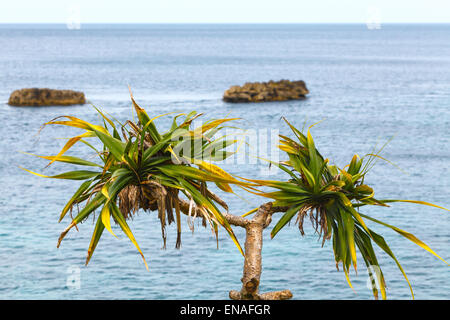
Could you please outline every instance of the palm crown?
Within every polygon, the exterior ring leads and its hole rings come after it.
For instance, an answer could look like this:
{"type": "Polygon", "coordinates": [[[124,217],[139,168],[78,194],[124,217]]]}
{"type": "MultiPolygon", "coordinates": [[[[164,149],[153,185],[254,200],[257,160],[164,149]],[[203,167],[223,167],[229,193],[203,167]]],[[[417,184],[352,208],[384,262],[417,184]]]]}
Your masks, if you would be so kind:
{"type": "MultiPolygon", "coordinates": [[[[427,202],[411,200],[381,200],[374,197],[374,190],[365,183],[365,176],[373,166],[375,158],[385,159],[378,154],[371,153],[362,158],[355,154],[350,163],[341,169],[334,165],[329,164],[329,160],[324,158],[316,148],[309,129],[306,135],[294,127],[285,119],[298,141],[281,135],[279,148],[287,154],[289,160],[277,163],[271,162],[289,175],[289,181],[276,181],[245,179],[278,190],[271,192],[258,192],[253,188],[244,187],[249,191],[258,195],[274,199],[273,206],[284,206],[286,211],[273,228],[271,232],[272,238],[287,224],[296,216],[296,221],[302,235],[304,234],[303,226],[305,217],[309,216],[315,230],[322,238],[322,247],[326,240],[332,239],[334,253],[337,269],[341,262],[349,285],[352,287],[349,276],[350,265],[357,269],[357,247],[369,272],[372,273],[372,266],[380,267],[372,244],[377,245],[394,260],[408,283],[413,296],[412,287],[401,265],[382,236],[375,232],[366,225],[365,219],[380,224],[393,230],[426,250],[445,262],[445,261],[424,243],[413,235],[396,227],[359,212],[361,207],[372,205],[388,207],[387,203],[398,202],[407,202],[431,206],[448,210],[444,208],[427,202]]],[[[373,294],[377,297],[379,287],[383,298],[386,297],[384,277],[382,273],[377,277],[379,284],[372,283],[373,294]]]]}
{"type": "Polygon", "coordinates": [[[193,120],[201,116],[194,111],[186,115],[182,114],[175,116],[170,130],[162,134],[158,130],[154,121],[161,116],[150,118],[144,109],[140,108],[132,97],[133,104],[139,120],[138,124],[128,121],[124,124],[120,124],[121,137],[118,128],[112,119],[97,109],[103,120],[103,126],[95,125],[71,116],[63,116],[49,121],[44,125],[62,125],[84,129],[84,133],[70,139],[56,156],[38,156],[51,161],[48,165],[54,162],[63,162],[94,168],[90,170],[80,170],[67,172],[53,176],[45,176],[26,170],[34,174],[49,178],[85,180],[62,210],[59,221],[77,204],[85,203],[84,207],[72,220],[70,224],[62,233],[58,241],[58,247],[69,230],[101,208],[89,247],[86,263],[87,265],[105,228],[115,236],[111,227],[111,216],[144,257],[126,221],[140,209],[151,211],[157,209],[165,248],[166,242],[165,226],[175,221],[177,225],[177,238],[176,247],[180,248],[181,238],[181,210],[190,215],[199,212],[205,226],[208,223],[217,235],[219,225],[225,228],[242,253],[242,249],[231,228],[218,206],[228,210],[227,204],[207,188],[207,183],[212,182],[225,192],[232,192],[230,183],[249,186],[252,184],[238,181],[222,169],[205,159],[216,161],[225,159],[233,153],[223,150],[237,141],[227,140],[223,136],[215,139],[214,135],[223,128],[225,123],[235,119],[217,119],[206,122],[200,127],[191,130],[193,120]],[[64,154],[77,142],[82,142],[95,150],[100,164],[64,154]],[[84,138],[98,138],[103,145],[103,150],[98,150],[84,138]],[[179,197],[184,195],[189,205],[179,197]],[[184,116],[179,125],[176,120],[184,116]]]}

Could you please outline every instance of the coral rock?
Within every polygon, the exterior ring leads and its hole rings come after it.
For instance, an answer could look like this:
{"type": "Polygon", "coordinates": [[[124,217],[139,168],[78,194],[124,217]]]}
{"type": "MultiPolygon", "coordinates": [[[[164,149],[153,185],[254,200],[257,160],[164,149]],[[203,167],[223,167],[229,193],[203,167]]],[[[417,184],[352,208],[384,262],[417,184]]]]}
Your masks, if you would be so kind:
{"type": "Polygon", "coordinates": [[[40,106],[63,105],[68,105],[85,104],[85,97],[84,93],[70,90],[56,90],[44,88],[29,88],[27,89],[22,89],[14,91],[10,96],[8,104],[14,106],[40,106]]]}
{"type": "Polygon", "coordinates": [[[271,80],[271,81],[262,83],[258,82],[252,83],[246,83],[242,86],[232,86],[224,93],[223,100],[226,102],[238,103],[245,102],[255,102],[278,101],[293,100],[304,99],[305,95],[309,93],[304,81],[295,81],[283,80],[276,82],[271,80]]]}

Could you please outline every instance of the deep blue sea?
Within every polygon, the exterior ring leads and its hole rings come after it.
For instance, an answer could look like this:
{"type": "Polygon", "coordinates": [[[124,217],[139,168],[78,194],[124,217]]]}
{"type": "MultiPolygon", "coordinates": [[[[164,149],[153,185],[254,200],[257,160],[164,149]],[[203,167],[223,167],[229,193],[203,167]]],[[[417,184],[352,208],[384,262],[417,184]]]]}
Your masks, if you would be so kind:
{"type": "MultiPolygon", "coordinates": [[[[198,226],[193,234],[184,224],[181,250],[175,250],[175,227],[170,225],[167,250],[163,250],[159,223],[155,213],[140,213],[129,223],[149,263],[148,273],[134,247],[119,231],[119,240],[105,232],[88,267],[83,264],[94,225],[89,220],[70,232],[58,250],[56,246],[58,237],[69,221],[58,222],[59,213],[79,184],[69,181],[38,178],[20,170],[19,165],[46,174],[64,171],[69,167],[59,164],[44,170],[47,161],[24,155],[20,151],[46,155],[56,154],[65,142],[60,139],[76,135],[78,131],[60,127],[46,128],[37,136],[38,130],[43,123],[59,115],[71,115],[93,122],[100,121],[91,105],[67,107],[11,107],[6,104],[10,93],[18,88],[45,87],[83,91],[90,102],[121,120],[131,119],[132,112],[127,85],[131,86],[136,100],[151,114],[197,110],[205,113],[205,119],[229,115],[242,118],[238,123],[244,129],[279,129],[282,134],[290,134],[280,117],[285,116],[297,127],[323,120],[311,130],[319,150],[335,164],[344,165],[356,153],[362,155],[394,136],[382,154],[402,169],[380,161],[365,181],[374,187],[377,197],[424,200],[450,208],[450,25],[382,25],[380,30],[370,30],[363,24],[344,25],[82,25],[80,30],[69,30],[63,25],[0,25],[0,299],[228,299],[228,290],[240,290],[243,258],[222,229],[218,251],[211,231],[198,226]],[[252,81],[267,81],[272,79],[304,80],[311,93],[306,100],[255,104],[227,104],[220,99],[229,86],[252,81]],[[80,288],[70,286],[70,271],[79,268],[80,288]]],[[[304,238],[292,223],[271,240],[267,229],[263,250],[263,268],[261,291],[291,289],[295,299],[372,299],[372,292],[366,286],[367,274],[360,258],[358,275],[351,274],[355,291],[348,287],[343,272],[336,270],[331,243],[323,247],[308,224],[304,238]]],[[[386,238],[409,276],[418,299],[450,299],[450,267],[389,229],[368,223],[386,238]]],[[[366,208],[365,213],[411,232],[428,244],[446,260],[450,262],[450,212],[411,204],[396,204],[388,208],[366,208]]],[[[388,299],[410,299],[408,285],[391,259],[378,250],[387,285],[388,299]]],[[[233,214],[241,214],[266,201],[240,192],[245,201],[236,196],[224,195],[233,214]]],[[[256,178],[265,163],[224,166],[233,174],[256,178]]],[[[90,150],[80,145],[72,150],[88,157],[92,156],[90,150]]],[[[157,123],[163,129],[170,125],[171,115],[157,123]]],[[[240,241],[244,243],[243,230],[235,229],[240,241]]],[[[286,179],[279,172],[273,179],[286,179]]]]}

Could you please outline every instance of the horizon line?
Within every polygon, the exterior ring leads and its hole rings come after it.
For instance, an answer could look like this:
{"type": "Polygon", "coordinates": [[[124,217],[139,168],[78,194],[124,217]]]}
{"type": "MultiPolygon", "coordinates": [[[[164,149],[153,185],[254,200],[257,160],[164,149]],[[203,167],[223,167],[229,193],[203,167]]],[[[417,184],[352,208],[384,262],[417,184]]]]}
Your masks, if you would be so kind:
{"type": "MultiPolygon", "coordinates": [[[[284,25],[293,24],[367,24],[367,22],[80,22],[80,24],[96,24],[123,25],[139,25],[146,24],[150,25],[165,24],[171,24],[175,25],[184,24],[214,24],[218,25],[225,24],[247,24],[251,25],[272,24],[284,25]]],[[[0,25],[15,25],[19,24],[26,25],[46,24],[63,25],[67,24],[67,22],[0,22],[0,25]]],[[[386,22],[380,22],[381,25],[386,24],[450,24],[450,21],[446,22],[407,22],[390,21],[386,22]]]]}

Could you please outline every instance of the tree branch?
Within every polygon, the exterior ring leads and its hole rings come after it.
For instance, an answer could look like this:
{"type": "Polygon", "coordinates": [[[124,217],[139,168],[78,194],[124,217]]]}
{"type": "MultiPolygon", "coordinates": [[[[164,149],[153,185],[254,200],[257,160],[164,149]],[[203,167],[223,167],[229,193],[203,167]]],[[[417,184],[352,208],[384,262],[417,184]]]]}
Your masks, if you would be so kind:
{"type": "MultiPolygon", "coordinates": [[[[274,207],[271,201],[260,206],[251,220],[243,217],[227,213],[222,213],[223,217],[227,220],[229,224],[245,228],[246,232],[245,249],[243,275],[241,279],[242,287],[240,291],[233,290],[229,292],[229,298],[236,300],[284,300],[292,298],[292,293],[288,290],[278,291],[259,294],[259,287],[262,268],[262,257],[263,231],[271,222],[272,214],[278,212],[283,212],[287,211],[288,207],[274,207]]],[[[189,215],[189,202],[180,199],[180,209],[184,214],[189,215]]],[[[202,216],[201,212],[197,211],[197,216],[202,216]]],[[[193,207],[192,210],[199,210],[193,207]]]]}
{"type": "MultiPolygon", "coordinates": [[[[243,217],[227,213],[222,213],[223,217],[227,220],[229,224],[236,226],[239,226],[245,228],[248,224],[250,221],[247,219],[243,217]]],[[[189,215],[189,202],[185,201],[186,200],[179,199],[180,205],[180,209],[185,215],[189,215]]],[[[202,216],[202,215],[195,206],[192,210],[197,210],[197,216],[202,216]]]]}

